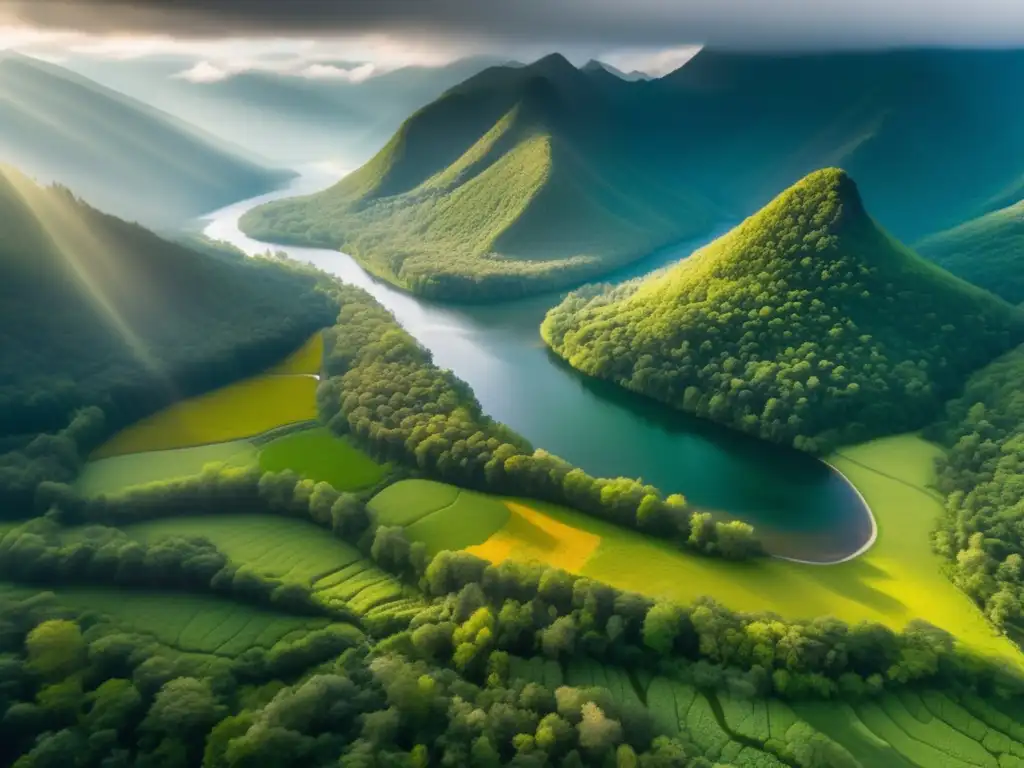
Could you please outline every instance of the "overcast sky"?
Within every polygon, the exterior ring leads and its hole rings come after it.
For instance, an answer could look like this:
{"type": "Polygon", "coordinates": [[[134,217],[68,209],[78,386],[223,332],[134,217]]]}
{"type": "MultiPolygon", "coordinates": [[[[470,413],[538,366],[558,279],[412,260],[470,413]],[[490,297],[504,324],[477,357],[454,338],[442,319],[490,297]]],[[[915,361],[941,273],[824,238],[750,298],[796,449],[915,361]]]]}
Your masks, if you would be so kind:
{"type": "Polygon", "coordinates": [[[469,53],[496,53],[523,59],[558,49],[575,60],[598,56],[625,68],[667,69],[681,62],[700,43],[743,49],[814,49],[922,45],[979,46],[1024,46],[1024,0],[275,0],[0,0],[0,47],[22,47],[58,55],[61,50],[100,56],[120,56],[175,52],[195,57],[208,74],[265,65],[330,76],[325,61],[369,62],[382,69],[413,63],[438,64],[469,53]]]}

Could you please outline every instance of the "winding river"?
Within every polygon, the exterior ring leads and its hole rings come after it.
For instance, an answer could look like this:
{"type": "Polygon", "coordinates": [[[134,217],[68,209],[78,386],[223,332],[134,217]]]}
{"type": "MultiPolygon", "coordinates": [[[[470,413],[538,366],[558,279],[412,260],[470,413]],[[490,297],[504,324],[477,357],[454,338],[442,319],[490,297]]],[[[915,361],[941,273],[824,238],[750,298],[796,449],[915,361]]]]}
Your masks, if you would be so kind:
{"type": "MultiPolygon", "coordinates": [[[[396,316],[400,323],[433,353],[436,364],[450,369],[471,385],[486,412],[512,427],[535,445],[563,457],[593,475],[641,477],[668,493],[682,493],[698,506],[752,523],[771,554],[820,564],[840,561],[859,553],[874,537],[874,522],[860,495],[843,477],[822,462],[804,454],[750,438],[714,424],[672,410],[610,384],[582,377],[545,348],[537,330],[546,310],[561,299],[554,294],[491,306],[444,306],[414,297],[369,276],[351,257],[336,251],[271,244],[248,239],[237,227],[240,215],[266,201],[319,191],[339,178],[322,168],[306,172],[285,189],[230,205],[205,217],[205,235],[231,243],[250,254],[278,249],[367,290],[396,316]]],[[[608,278],[613,281],[629,279],[686,256],[710,238],[667,248],[608,278]]]]}

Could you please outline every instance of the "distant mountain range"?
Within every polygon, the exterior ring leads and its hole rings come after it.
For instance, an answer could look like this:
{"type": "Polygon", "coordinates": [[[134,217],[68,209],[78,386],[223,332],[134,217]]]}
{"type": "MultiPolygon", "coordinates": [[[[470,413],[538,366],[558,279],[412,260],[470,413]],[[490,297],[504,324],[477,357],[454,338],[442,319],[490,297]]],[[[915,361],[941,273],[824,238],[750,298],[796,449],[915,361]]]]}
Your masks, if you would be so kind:
{"type": "MultiPolygon", "coordinates": [[[[441,95],[446,90],[489,66],[508,63],[503,59],[484,57],[465,58],[440,67],[412,66],[400,68],[356,82],[337,77],[314,78],[264,71],[246,71],[212,82],[190,82],[179,75],[195,65],[195,60],[178,57],[145,57],[129,63],[84,57],[69,60],[66,66],[101,83],[181,117],[272,162],[292,166],[313,161],[330,160],[357,165],[376,153],[409,114],[441,95]]],[[[350,70],[359,63],[335,62],[334,66],[350,70]]]]}
{"type": "Polygon", "coordinates": [[[278,202],[257,210],[242,222],[252,235],[343,248],[371,270],[411,290],[444,299],[510,297],[580,282],[645,254],[653,248],[709,230],[714,221],[739,218],[765,204],[776,192],[818,168],[839,165],[857,177],[863,198],[887,228],[911,242],[1013,201],[1024,177],[1024,102],[1014,96],[1024,78],[1024,51],[907,51],[804,55],[743,54],[705,49],[674,73],[655,80],[628,80],[596,61],[578,69],[556,54],[524,67],[489,67],[410,116],[376,157],[332,189],[298,201],[278,202]]]}
{"type": "Polygon", "coordinates": [[[837,445],[918,428],[929,422],[972,372],[1024,338],[1024,312],[930,264],[887,234],[868,216],[853,180],[840,170],[830,168],[810,174],[730,232],[675,265],[653,275],[614,287],[587,286],[547,313],[541,334],[553,350],[581,371],[756,436],[813,452],[831,452],[837,445]]]}
{"type": "Polygon", "coordinates": [[[0,161],[13,163],[40,180],[61,182],[103,209],[152,225],[169,226],[219,206],[275,188],[292,175],[289,171],[271,169],[241,150],[181,120],[57,66],[15,54],[0,54],[0,161]]]}

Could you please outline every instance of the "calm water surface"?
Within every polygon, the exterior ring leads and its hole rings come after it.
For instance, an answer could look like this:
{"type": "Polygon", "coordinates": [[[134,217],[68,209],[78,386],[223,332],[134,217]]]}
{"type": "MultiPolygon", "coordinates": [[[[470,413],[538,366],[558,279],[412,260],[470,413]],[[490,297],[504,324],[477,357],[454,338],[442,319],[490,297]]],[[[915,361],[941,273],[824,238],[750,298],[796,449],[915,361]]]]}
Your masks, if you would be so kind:
{"type": "MultiPolygon", "coordinates": [[[[793,450],[771,445],[673,410],[611,384],[587,378],[572,370],[544,346],[537,330],[546,311],[560,300],[560,293],[490,306],[444,306],[415,298],[369,276],[351,257],[336,251],[263,243],[244,236],[236,225],[241,214],[261,203],[320,190],[339,178],[320,169],[307,172],[286,189],[231,205],[206,217],[206,235],[229,242],[251,254],[274,248],[336,275],[345,282],[364,288],[392,312],[403,326],[433,353],[436,364],[450,369],[471,385],[486,412],[543,448],[598,476],[637,476],[669,493],[682,493],[698,506],[752,523],[769,550],[776,555],[820,562],[836,561],[860,550],[872,535],[871,519],[857,493],[843,478],[821,462],[793,450]]],[[[614,281],[629,279],[683,258],[710,237],[662,250],[607,279],[614,281]]]]}

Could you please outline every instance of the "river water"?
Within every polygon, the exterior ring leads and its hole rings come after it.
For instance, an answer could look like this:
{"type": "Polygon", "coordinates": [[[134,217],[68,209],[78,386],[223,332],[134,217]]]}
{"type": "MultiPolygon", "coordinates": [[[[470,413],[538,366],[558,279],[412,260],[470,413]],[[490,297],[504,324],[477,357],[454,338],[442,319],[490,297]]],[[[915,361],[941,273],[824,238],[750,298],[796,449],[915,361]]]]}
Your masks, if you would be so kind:
{"type": "MultiPolygon", "coordinates": [[[[873,538],[874,524],[861,496],[842,476],[811,456],[763,442],[673,410],[611,384],[590,379],[572,370],[544,346],[537,331],[546,311],[560,300],[558,293],[490,306],[445,306],[416,298],[369,276],[351,257],[336,251],[263,243],[247,237],[237,227],[238,218],[249,209],[267,201],[320,191],[340,175],[316,168],[304,174],[285,189],[233,204],[205,217],[205,235],[231,243],[250,254],[279,249],[368,291],[394,314],[402,326],[432,352],[436,364],[452,370],[471,385],[486,413],[510,426],[533,443],[596,475],[639,477],[668,493],[682,493],[693,503],[723,516],[751,522],[772,555],[823,563],[839,561],[860,551],[873,538]]],[[[629,279],[683,258],[711,237],[663,250],[606,279],[617,281],[629,279]]]]}

